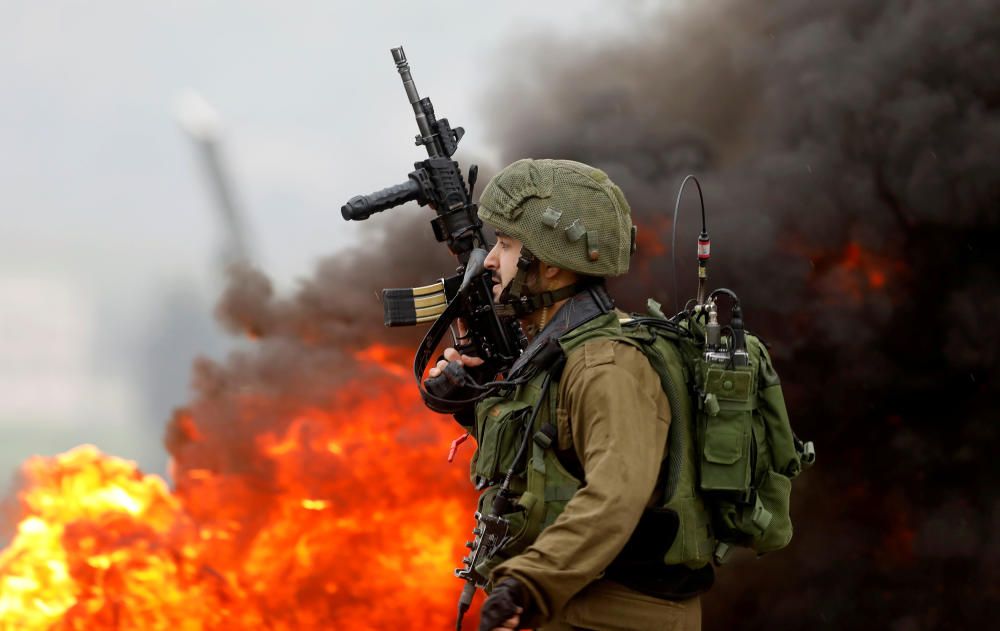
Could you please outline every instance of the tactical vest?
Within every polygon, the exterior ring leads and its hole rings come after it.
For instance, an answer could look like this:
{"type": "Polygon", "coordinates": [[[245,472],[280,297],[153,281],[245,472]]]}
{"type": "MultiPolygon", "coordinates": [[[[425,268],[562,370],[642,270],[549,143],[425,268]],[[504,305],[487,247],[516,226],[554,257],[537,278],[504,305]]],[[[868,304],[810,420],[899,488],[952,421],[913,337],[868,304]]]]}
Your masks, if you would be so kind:
{"type": "MultiPolygon", "coordinates": [[[[625,319],[612,310],[558,337],[558,342],[566,356],[590,340],[601,338],[628,344],[642,351],[658,375],[669,402],[672,417],[661,475],[662,502],[660,506],[677,514],[678,530],[662,559],[663,564],[701,568],[713,560],[723,562],[731,544],[749,547],[761,554],[784,547],[791,540],[792,528],[789,513],[790,479],[801,471],[802,457],[790,428],[779,381],[763,344],[754,335],[746,335],[750,366],[740,367],[710,365],[703,361],[698,331],[656,325],[662,318],[625,319]]],[[[516,511],[504,516],[510,521],[510,537],[500,552],[477,569],[486,577],[498,564],[524,551],[548,525],[553,523],[582,483],[559,459],[555,434],[557,407],[558,379],[541,372],[505,396],[487,398],[477,405],[474,431],[478,446],[471,463],[471,478],[480,491],[479,511],[488,512],[500,481],[514,461],[525,431],[533,433],[527,466],[513,478],[512,490],[519,495],[516,511]],[[527,426],[537,406],[531,426],[527,426]]]]}

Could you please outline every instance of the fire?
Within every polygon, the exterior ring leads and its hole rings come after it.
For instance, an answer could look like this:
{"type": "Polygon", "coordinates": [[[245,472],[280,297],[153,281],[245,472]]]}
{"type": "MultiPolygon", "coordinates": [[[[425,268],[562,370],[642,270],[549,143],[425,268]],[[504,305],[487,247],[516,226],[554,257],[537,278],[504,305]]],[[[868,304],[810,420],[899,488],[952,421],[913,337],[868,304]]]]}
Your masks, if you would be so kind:
{"type": "Polygon", "coordinates": [[[184,583],[199,574],[198,556],[202,546],[190,521],[185,519],[180,505],[161,478],[140,474],[133,463],[100,454],[93,446],[83,446],[54,458],[32,458],[23,466],[27,487],[19,496],[27,516],[19,523],[15,537],[0,559],[0,629],[159,628],[156,623],[194,630],[191,619],[218,617],[201,592],[213,584],[184,583]]]}
{"type": "Polygon", "coordinates": [[[793,235],[785,239],[788,249],[801,256],[808,259],[813,269],[813,279],[829,291],[827,297],[830,302],[842,302],[846,297],[853,305],[860,305],[872,294],[887,294],[892,298],[900,288],[899,280],[907,274],[907,267],[903,261],[886,254],[867,249],[854,240],[836,248],[813,248],[805,244],[800,237],[793,235]]]}
{"type": "MultiPolygon", "coordinates": [[[[300,408],[286,423],[250,438],[254,450],[247,467],[190,467],[178,462],[175,492],[160,477],[142,474],[133,463],[112,457],[86,445],[52,458],[33,457],[24,466],[26,483],[18,498],[23,514],[12,542],[0,555],[0,630],[61,629],[155,629],[188,630],[445,628],[452,624],[460,582],[452,576],[471,531],[474,498],[467,481],[467,466],[446,463],[448,443],[460,429],[449,420],[425,410],[391,349],[371,349],[358,355],[367,362],[365,374],[333,394],[332,406],[300,408]]],[[[196,413],[181,419],[187,439],[195,449],[208,440],[196,413]]]]}
{"type": "Polygon", "coordinates": [[[836,289],[834,296],[847,296],[855,305],[864,302],[866,296],[874,292],[885,293],[898,288],[890,286],[890,281],[905,275],[906,267],[902,262],[880,253],[865,249],[858,242],[850,241],[839,251],[827,257],[813,258],[813,262],[817,267],[817,271],[825,275],[832,287],[836,289]]]}
{"type": "Polygon", "coordinates": [[[850,242],[844,249],[841,265],[844,270],[860,274],[866,280],[870,289],[882,289],[886,282],[885,267],[893,263],[885,261],[873,253],[863,250],[860,245],[855,242],[850,242]]]}
{"type": "Polygon", "coordinates": [[[355,353],[355,360],[374,363],[390,374],[404,378],[409,374],[406,368],[413,352],[403,349],[390,347],[379,344],[373,344],[367,348],[355,353]]]}
{"type": "Polygon", "coordinates": [[[644,260],[666,255],[668,251],[666,244],[671,231],[672,220],[664,216],[654,216],[646,220],[643,224],[639,226],[636,234],[637,244],[637,252],[641,252],[644,260]]]}

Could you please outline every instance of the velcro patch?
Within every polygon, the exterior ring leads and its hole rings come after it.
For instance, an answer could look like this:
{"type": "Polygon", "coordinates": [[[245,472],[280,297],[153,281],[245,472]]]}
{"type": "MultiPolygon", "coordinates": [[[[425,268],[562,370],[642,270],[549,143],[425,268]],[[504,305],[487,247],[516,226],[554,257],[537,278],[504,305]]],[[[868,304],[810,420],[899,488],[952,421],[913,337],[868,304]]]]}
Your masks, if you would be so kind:
{"type": "Polygon", "coordinates": [[[553,229],[557,227],[561,216],[562,212],[551,207],[546,208],[542,215],[541,220],[543,224],[553,229]]]}
{"type": "Polygon", "coordinates": [[[586,229],[581,220],[582,219],[576,218],[565,230],[566,237],[569,241],[575,243],[586,234],[586,229]]]}
{"type": "Polygon", "coordinates": [[[585,356],[585,367],[591,367],[605,364],[614,363],[615,357],[613,344],[606,341],[601,341],[596,343],[587,343],[583,345],[585,356]]]}

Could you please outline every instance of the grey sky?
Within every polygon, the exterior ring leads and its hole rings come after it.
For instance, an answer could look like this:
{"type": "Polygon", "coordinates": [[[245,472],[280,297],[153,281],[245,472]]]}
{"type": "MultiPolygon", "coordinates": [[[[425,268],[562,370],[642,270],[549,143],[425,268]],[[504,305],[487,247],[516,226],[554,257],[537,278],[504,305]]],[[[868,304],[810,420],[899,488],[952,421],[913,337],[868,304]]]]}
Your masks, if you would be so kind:
{"type": "MultiPolygon", "coordinates": [[[[132,0],[61,2],[7,0],[0,9],[0,342],[0,429],[8,437],[0,468],[53,444],[51,436],[86,437],[129,452],[130,440],[144,443],[129,454],[142,459],[160,451],[158,436],[145,436],[160,418],[144,418],[142,378],[158,380],[156,331],[172,318],[165,305],[204,306],[206,323],[218,284],[215,265],[222,234],[191,145],[172,116],[177,97],[187,86],[199,90],[223,116],[224,151],[265,268],[284,290],[310,271],[315,260],[356,239],[358,226],[342,222],[338,208],[349,196],[396,183],[422,154],[411,144],[415,126],[387,49],[404,44],[421,94],[433,97],[439,113],[470,130],[463,143],[466,152],[489,159],[488,126],[476,104],[493,72],[508,57],[521,63],[516,42],[525,29],[559,38],[620,35],[626,21],[600,0],[477,2],[143,2],[132,0]],[[50,442],[31,438],[41,430],[50,442]]],[[[197,323],[177,333],[193,346],[216,352],[209,324],[197,323]]]]}

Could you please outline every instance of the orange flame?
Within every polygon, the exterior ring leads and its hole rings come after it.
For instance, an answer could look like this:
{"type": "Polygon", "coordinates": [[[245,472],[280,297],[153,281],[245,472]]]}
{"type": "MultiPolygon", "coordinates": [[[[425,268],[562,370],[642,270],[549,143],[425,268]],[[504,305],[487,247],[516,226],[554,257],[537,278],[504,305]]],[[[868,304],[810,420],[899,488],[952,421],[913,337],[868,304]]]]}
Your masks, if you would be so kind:
{"type": "MultiPolygon", "coordinates": [[[[836,294],[830,295],[831,299],[835,299],[839,296],[847,296],[855,304],[863,303],[867,296],[875,292],[884,293],[898,288],[898,283],[891,287],[891,282],[904,275],[906,271],[905,264],[886,255],[865,249],[857,242],[851,241],[832,257],[832,265],[825,265],[816,270],[824,269],[823,273],[837,290],[836,294]]],[[[814,265],[817,259],[813,258],[814,265]]]]}
{"type": "Polygon", "coordinates": [[[670,218],[662,216],[648,218],[644,224],[639,226],[636,235],[637,252],[645,259],[664,256],[668,253],[667,243],[672,223],[670,218]]]}
{"type": "MultiPolygon", "coordinates": [[[[390,349],[373,348],[358,355],[383,368],[377,378],[352,383],[336,394],[334,409],[301,409],[283,429],[255,436],[254,464],[270,470],[267,484],[252,475],[197,468],[181,469],[174,494],[160,477],[140,474],[134,463],[110,457],[87,445],[52,458],[33,457],[23,466],[27,483],[19,498],[24,515],[9,546],[0,553],[0,629],[160,629],[201,631],[231,629],[392,629],[414,626],[437,629],[451,626],[461,583],[452,576],[471,531],[474,502],[463,465],[446,463],[447,445],[459,428],[423,408],[410,382],[395,375],[405,367],[392,363],[390,349]]],[[[196,430],[188,438],[202,440],[196,430]]]]}
{"type": "Polygon", "coordinates": [[[850,242],[844,249],[841,265],[844,270],[860,274],[866,279],[869,289],[882,289],[886,283],[885,266],[892,266],[891,262],[885,260],[873,253],[863,250],[857,242],[850,242]]]}
{"type": "Polygon", "coordinates": [[[868,250],[856,241],[850,241],[845,245],[835,249],[811,247],[796,235],[790,235],[783,240],[789,250],[809,260],[812,270],[812,279],[828,290],[826,297],[829,302],[840,303],[846,298],[851,304],[860,305],[873,295],[888,295],[892,300],[901,288],[900,280],[907,274],[907,266],[903,261],[885,253],[868,250]]]}

